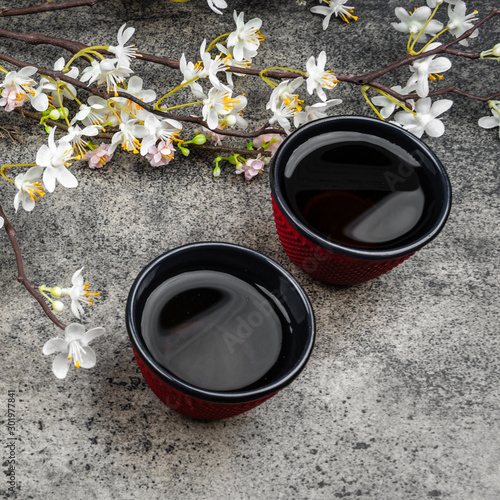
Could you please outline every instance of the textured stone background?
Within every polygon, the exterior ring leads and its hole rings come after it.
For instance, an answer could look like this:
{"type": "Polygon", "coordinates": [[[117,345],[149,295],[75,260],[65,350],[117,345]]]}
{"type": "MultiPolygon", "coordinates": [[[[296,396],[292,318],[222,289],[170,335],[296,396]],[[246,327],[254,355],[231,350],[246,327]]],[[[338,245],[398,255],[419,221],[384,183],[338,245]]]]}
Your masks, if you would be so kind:
{"type": "MultiPolygon", "coordinates": [[[[17,478],[21,485],[16,498],[179,499],[330,499],[335,498],[493,500],[500,498],[498,283],[498,184],[500,152],[497,132],[478,128],[477,119],[489,113],[487,106],[457,97],[446,118],[447,132],[441,139],[425,139],[446,165],[453,185],[454,203],[450,219],[441,235],[416,256],[386,276],[362,285],[342,289],[314,282],[292,265],[280,247],[272,217],[267,173],[250,183],[226,170],[214,181],[210,156],[197,153],[157,170],[138,157],[119,153],[108,167],[96,172],[76,165],[77,190],[57,189],[30,213],[12,211],[13,188],[2,181],[0,197],[18,233],[28,275],[36,282],[68,281],[75,270],[85,264],[85,278],[103,294],[96,307],[86,312],[84,324],[105,326],[108,334],[94,343],[99,365],[93,370],[72,370],[63,382],[51,374],[51,359],[40,353],[44,342],[59,333],[16,280],[15,261],[5,236],[1,236],[0,273],[2,356],[0,407],[3,469],[7,433],[5,419],[7,389],[17,391],[17,478]],[[186,419],[165,407],[146,386],[135,363],[124,326],[124,306],[130,285],[141,268],[160,253],[184,243],[206,240],[227,241],[246,245],[266,253],[292,272],[305,287],[317,315],[317,343],[308,367],[294,384],[252,412],[226,421],[207,423],[186,419]]],[[[321,29],[321,19],[291,0],[227,0],[231,7],[263,18],[265,41],[254,67],[285,66],[303,68],[307,58],[325,48],[331,68],[346,74],[366,72],[396,60],[405,50],[406,38],[390,27],[395,6],[415,7],[415,1],[352,1],[360,20],[347,26],[334,19],[326,33],[321,29]]],[[[184,50],[195,61],[201,41],[234,29],[230,9],[221,17],[211,13],[203,0],[185,2],[112,0],[94,7],[0,20],[2,28],[39,31],[92,44],[113,44],[118,27],[125,22],[137,29],[134,40],[141,51],[178,58],[184,50]]],[[[445,81],[484,95],[498,89],[498,63],[456,60],[445,81]]],[[[0,126],[21,126],[26,143],[17,146],[0,139],[1,163],[30,162],[46,139],[40,128],[14,114],[0,113],[0,126]]],[[[35,47],[2,39],[2,52],[46,66],[63,52],[50,47],[35,47]]],[[[150,88],[169,89],[179,81],[176,72],[137,61],[133,67],[150,88]]],[[[264,122],[268,90],[263,82],[248,79],[249,117],[255,127],[264,122]]],[[[357,89],[339,85],[334,94],[345,101],[334,113],[370,114],[357,89]]],[[[500,41],[498,19],[482,31],[471,48],[485,50],[500,41]]],[[[403,69],[385,82],[405,84],[408,72],[403,69]]],[[[478,0],[474,6],[484,15],[495,2],[478,0]]],[[[11,6],[35,4],[26,0],[7,3],[11,6]]],[[[0,480],[0,491],[7,499],[5,479],[0,480]]]]}

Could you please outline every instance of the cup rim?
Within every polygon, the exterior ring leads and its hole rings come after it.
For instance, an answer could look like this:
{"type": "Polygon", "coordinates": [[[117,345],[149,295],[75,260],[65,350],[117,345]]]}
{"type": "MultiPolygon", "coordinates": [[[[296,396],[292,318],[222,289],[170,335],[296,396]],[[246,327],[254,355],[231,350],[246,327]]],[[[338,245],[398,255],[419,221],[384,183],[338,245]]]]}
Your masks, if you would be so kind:
{"type": "Polygon", "coordinates": [[[315,318],[311,303],[303,288],[291,274],[271,258],[255,250],[243,246],[230,243],[208,241],[192,243],[174,248],[157,257],[142,269],[134,281],[129,293],[126,306],[126,326],[132,346],[141,359],[152,372],[163,381],[178,391],[201,400],[217,403],[235,404],[254,401],[275,393],[287,386],[295,379],[304,368],[311,354],[315,339],[315,318]],[[201,388],[189,383],[185,382],[166,369],[154,359],[143,341],[136,325],[137,319],[134,305],[141,286],[150,273],[165,260],[174,258],[181,253],[188,252],[200,248],[206,251],[219,251],[226,250],[240,252],[244,255],[252,255],[262,262],[262,264],[272,268],[292,285],[305,308],[307,316],[307,341],[301,354],[291,370],[275,381],[255,389],[244,391],[214,391],[201,388]]]}
{"type": "MultiPolygon", "coordinates": [[[[444,167],[433,151],[421,140],[413,134],[399,126],[370,117],[351,115],[341,115],[339,116],[327,117],[309,122],[293,132],[282,142],[272,158],[270,168],[270,185],[273,198],[281,212],[291,226],[306,238],[321,247],[333,253],[341,254],[350,257],[369,260],[380,260],[393,259],[409,255],[420,249],[436,237],[442,229],[450,213],[452,196],[451,183],[444,167]],[[321,127],[324,123],[331,124],[336,122],[371,124],[380,127],[384,127],[414,143],[429,159],[435,167],[443,187],[443,201],[439,215],[431,228],[421,237],[409,244],[389,249],[358,249],[345,246],[331,241],[316,233],[296,217],[286,201],[278,170],[280,155],[285,149],[302,135],[317,127],[321,127]]],[[[325,134],[333,130],[325,130],[325,134]]]]}

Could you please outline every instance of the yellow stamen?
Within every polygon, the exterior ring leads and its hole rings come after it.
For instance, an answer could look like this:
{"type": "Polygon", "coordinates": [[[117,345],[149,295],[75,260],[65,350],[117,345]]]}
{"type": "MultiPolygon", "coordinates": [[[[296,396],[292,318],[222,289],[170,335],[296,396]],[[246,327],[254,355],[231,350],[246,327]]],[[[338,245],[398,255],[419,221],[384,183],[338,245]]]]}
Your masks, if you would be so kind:
{"type": "Polygon", "coordinates": [[[440,80],[443,79],[443,75],[442,75],[435,73],[433,74],[429,74],[429,79],[432,81],[434,81],[438,79],[440,80]]]}
{"type": "Polygon", "coordinates": [[[80,366],[78,361],[79,360],[75,361],[75,365],[77,369],[81,367],[80,366]]]}
{"type": "Polygon", "coordinates": [[[32,201],[38,200],[38,197],[43,197],[47,193],[45,193],[43,188],[43,184],[38,182],[34,182],[32,187],[27,188],[28,193],[32,201]]]}

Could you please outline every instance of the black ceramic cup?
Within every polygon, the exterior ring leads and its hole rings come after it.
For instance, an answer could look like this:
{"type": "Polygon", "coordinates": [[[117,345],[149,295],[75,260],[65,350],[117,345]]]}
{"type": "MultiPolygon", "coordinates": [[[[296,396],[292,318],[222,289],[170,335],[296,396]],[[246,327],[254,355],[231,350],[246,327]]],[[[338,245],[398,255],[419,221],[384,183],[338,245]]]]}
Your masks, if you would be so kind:
{"type": "Polygon", "coordinates": [[[218,419],[233,416],[252,409],[291,383],[303,369],[312,351],[315,335],[315,325],[312,307],[303,289],[289,273],[270,258],[251,249],[227,243],[206,242],[191,244],[174,249],[157,258],[142,270],[131,287],[126,308],[126,324],[136,358],[145,379],[156,395],[167,405],[181,413],[198,419],[218,419]],[[253,375],[252,370],[262,370],[261,358],[269,358],[271,364],[265,368],[266,372],[253,375]],[[232,387],[241,377],[246,387],[232,387]],[[246,371],[237,370],[240,364],[249,367],[246,371]],[[274,352],[272,359],[266,349],[274,352]],[[234,286],[237,292],[227,291],[234,286]],[[178,370],[185,374],[182,378],[178,370]]]}

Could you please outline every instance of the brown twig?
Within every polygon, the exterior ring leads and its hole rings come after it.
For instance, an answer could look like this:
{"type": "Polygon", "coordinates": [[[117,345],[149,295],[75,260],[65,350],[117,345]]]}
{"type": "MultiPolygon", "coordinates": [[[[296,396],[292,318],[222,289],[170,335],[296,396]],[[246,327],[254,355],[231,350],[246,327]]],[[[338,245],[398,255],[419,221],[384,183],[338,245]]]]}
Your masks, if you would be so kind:
{"type": "Polygon", "coordinates": [[[47,1],[42,4],[29,7],[15,8],[6,8],[0,9],[0,17],[15,16],[22,15],[35,14],[50,11],[60,10],[84,6],[88,6],[92,7],[96,4],[106,0],[68,0],[68,1],[56,3],[47,1]]]}
{"type": "Polygon", "coordinates": [[[61,329],[65,329],[66,325],[58,319],[50,309],[40,293],[36,285],[27,279],[23,266],[22,256],[20,248],[16,238],[16,231],[7,218],[0,203],[0,215],[4,220],[4,227],[14,252],[16,260],[18,274],[17,281],[23,285],[27,290],[39,303],[45,313],[52,322],[61,329]]]}
{"type": "Polygon", "coordinates": [[[23,143],[24,141],[23,137],[22,137],[20,129],[17,127],[0,127],[0,137],[4,138],[7,137],[15,144],[23,143]]]}

